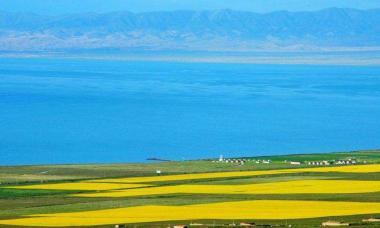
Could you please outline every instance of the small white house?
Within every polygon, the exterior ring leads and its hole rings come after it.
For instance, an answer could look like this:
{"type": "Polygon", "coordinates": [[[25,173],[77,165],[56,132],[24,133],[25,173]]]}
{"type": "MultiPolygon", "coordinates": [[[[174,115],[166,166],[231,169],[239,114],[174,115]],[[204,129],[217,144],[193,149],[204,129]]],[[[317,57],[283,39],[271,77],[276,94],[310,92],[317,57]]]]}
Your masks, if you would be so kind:
{"type": "Polygon", "coordinates": [[[293,161],[291,161],[290,164],[293,165],[301,165],[301,162],[293,161]]]}

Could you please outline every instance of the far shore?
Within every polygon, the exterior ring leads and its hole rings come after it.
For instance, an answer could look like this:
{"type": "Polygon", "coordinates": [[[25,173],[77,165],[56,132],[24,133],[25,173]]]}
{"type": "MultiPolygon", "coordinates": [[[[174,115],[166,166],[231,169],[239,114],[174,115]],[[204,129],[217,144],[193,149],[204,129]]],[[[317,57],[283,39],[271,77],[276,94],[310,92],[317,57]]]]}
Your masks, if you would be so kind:
{"type": "Polygon", "coordinates": [[[356,51],[354,52],[269,52],[245,53],[215,53],[211,52],[187,53],[169,53],[151,52],[133,54],[128,52],[126,53],[106,54],[79,52],[81,53],[49,52],[26,53],[8,52],[0,53],[0,58],[46,58],[96,60],[113,61],[141,61],[164,62],[202,63],[235,64],[278,64],[301,65],[340,65],[363,66],[380,66],[380,52],[374,52],[356,51]]]}

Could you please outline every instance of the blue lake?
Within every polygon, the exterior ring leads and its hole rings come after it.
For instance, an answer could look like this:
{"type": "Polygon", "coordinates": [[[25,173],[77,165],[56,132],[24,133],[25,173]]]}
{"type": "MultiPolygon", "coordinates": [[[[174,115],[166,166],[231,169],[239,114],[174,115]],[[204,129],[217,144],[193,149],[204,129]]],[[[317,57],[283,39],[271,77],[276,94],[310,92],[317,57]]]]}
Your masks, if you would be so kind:
{"type": "Polygon", "coordinates": [[[226,156],[246,156],[276,154],[343,151],[380,148],[380,67],[284,65],[261,65],[112,61],[53,59],[19,59],[1,58],[0,63],[0,164],[85,163],[129,162],[142,161],[149,157],[179,160],[226,156]]]}

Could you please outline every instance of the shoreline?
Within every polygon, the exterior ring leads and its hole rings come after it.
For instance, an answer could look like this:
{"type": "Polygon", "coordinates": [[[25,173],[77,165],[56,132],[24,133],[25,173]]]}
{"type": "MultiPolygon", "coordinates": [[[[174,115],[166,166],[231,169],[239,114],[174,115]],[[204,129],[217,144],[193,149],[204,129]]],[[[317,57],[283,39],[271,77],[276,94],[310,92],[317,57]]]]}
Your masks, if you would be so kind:
{"type": "Polygon", "coordinates": [[[78,54],[56,53],[48,53],[44,54],[36,53],[0,53],[0,58],[7,59],[7,58],[20,59],[69,59],[78,60],[113,61],[162,62],[195,63],[226,64],[249,64],[258,65],[262,64],[275,65],[316,65],[349,66],[380,66],[380,53],[377,52],[373,55],[360,52],[355,52],[355,55],[342,52],[337,55],[334,51],[333,54],[315,53],[293,53],[273,52],[275,53],[241,54],[220,54],[216,53],[202,54],[159,54],[155,53],[147,54],[117,54],[113,55],[91,54],[78,54]]]}
{"type": "MultiPolygon", "coordinates": [[[[208,158],[197,159],[189,160],[182,160],[152,161],[147,159],[145,162],[141,161],[142,162],[118,162],[104,163],[100,162],[78,163],[74,163],[40,164],[36,164],[4,165],[0,164],[0,168],[5,168],[28,167],[49,167],[54,166],[58,167],[79,166],[112,166],[135,165],[149,165],[169,163],[172,164],[176,163],[197,162],[206,162],[217,159],[216,157],[212,158],[208,158]]],[[[380,149],[365,149],[361,150],[344,151],[334,152],[321,152],[299,153],[279,154],[265,155],[247,156],[229,157],[226,159],[268,159],[283,160],[290,157],[315,157],[334,156],[332,157],[341,156],[346,156],[349,154],[375,153],[379,153],[379,163],[380,161],[380,149]]]]}

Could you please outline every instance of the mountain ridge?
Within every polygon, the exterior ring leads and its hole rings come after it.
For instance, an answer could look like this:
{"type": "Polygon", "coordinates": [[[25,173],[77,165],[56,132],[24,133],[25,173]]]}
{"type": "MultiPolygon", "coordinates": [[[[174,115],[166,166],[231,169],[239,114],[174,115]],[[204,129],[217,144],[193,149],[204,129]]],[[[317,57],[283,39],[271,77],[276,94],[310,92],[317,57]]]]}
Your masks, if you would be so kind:
{"type": "Polygon", "coordinates": [[[306,49],[340,47],[380,47],[380,9],[360,10],[348,8],[329,8],[316,11],[302,11],[298,12],[282,11],[261,14],[247,11],[223,10],[201,11],[182,10],[178,11],[163,11],[136,13],[125,11],[106,13],[90,13],[55,16],[46,16],[29,13],[18,13],[0,12],[0,51],[8,51],[75,49],[117,48],[121,49],[140,48],[146,50],[228,50],[252,50],[287,49],[301,50],[306,49]]]}

